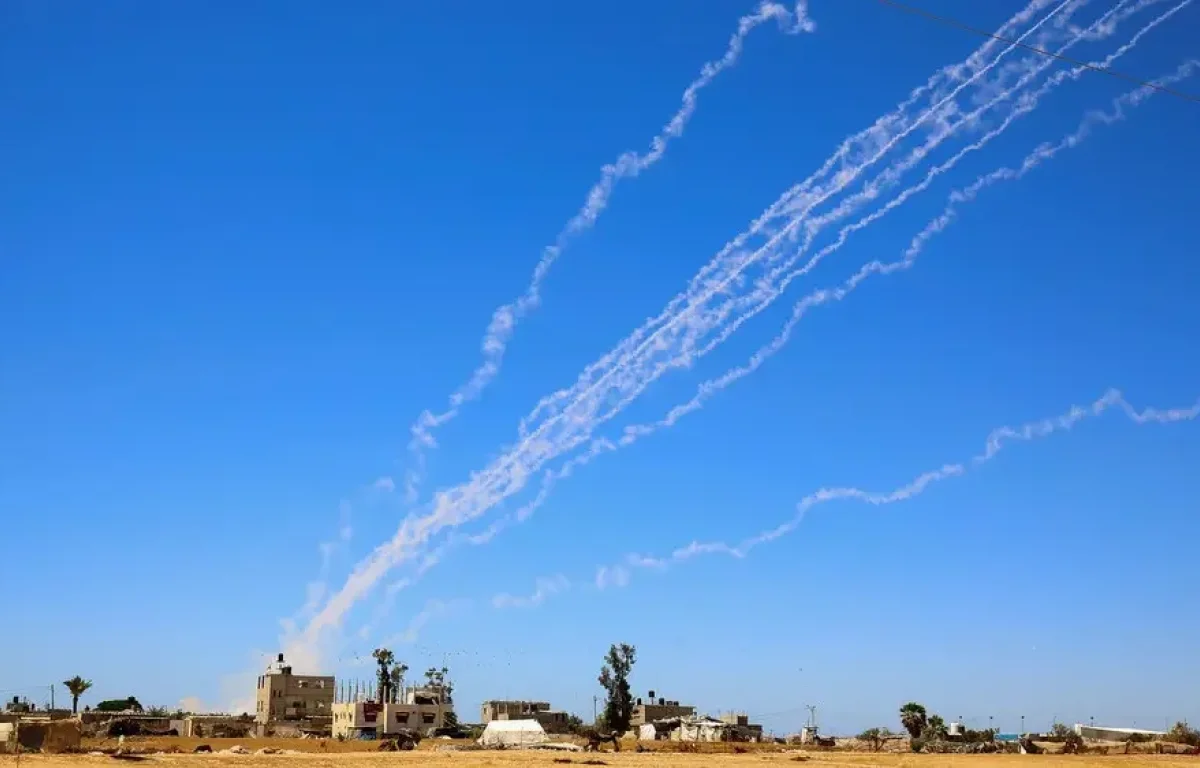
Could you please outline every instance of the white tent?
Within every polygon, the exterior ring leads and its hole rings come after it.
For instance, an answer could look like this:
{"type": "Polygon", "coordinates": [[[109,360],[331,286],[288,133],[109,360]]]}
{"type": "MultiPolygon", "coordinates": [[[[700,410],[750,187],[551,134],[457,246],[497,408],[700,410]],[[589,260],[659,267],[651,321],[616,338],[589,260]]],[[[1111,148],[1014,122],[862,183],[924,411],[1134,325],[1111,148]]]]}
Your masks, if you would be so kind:
{"type": "Polygon", "coordinates": [[[547,737],[542,725],[536,720],[526,719],[524,720],[493,720],[488,723],[478,742],[482,746],[491,748],[502,747],[517,747],[546,743],[547,737]]]}

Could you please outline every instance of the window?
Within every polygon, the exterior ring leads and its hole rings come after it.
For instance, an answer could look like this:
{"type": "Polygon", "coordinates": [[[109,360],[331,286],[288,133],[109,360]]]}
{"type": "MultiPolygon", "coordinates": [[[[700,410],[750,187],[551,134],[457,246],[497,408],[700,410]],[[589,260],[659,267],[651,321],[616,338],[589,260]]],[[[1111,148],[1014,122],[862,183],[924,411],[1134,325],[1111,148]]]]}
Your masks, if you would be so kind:
{"type": "Polygon", "coordinates": [[[421,715],[423,724],[434,724],[436,720],[436,713],[430,712],[422,712],[421,715]]]}

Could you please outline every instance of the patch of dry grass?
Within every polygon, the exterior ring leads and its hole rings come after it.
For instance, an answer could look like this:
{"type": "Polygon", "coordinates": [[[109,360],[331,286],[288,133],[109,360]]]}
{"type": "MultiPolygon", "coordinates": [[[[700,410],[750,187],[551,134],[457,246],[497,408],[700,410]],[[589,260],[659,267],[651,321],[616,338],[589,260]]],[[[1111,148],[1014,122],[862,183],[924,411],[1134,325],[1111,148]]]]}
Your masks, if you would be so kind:
{"type": "MultiPolygon", "coordinates": [[[[352,751],[373,748],[373,744],[327,742],[328,750],[292,755],[214,755],[171,754],[150,756],[142,765],[155,768],[310,768],[389,768],[393,766],[431,766],[449,768],[521,768],[528,765],[552,768],[567,756],[574,765],[599,758],[611,767],[648,768],[696,768],[700,766],[771,765],[783,768],[800,764],[797,758],[810,768],[1169,768],[1200,765],[1196,757],[1147,755],[1073,756],[866,754],[823,752],[796,753],[751,751],[741,754],[722,752],[689,754],[621,752],[583,755],[530,751],[443,751],[435,748],[440,744],[425,742],[419,751],[392,753],[352,751]]],[[[124,763],[105,756],[73,755],[29,755],[21,757],[21,764],[34,768],[121,768],[124,763]]],[[[254,750],[276,740],[250,739],[241,743],[254,750]]],[[[16,762],[12,756],[0,758],[0,768],[6,768],[16,762]]],[[[299,746],[298,740],[279,740],[291,748],[299,746]]]]}

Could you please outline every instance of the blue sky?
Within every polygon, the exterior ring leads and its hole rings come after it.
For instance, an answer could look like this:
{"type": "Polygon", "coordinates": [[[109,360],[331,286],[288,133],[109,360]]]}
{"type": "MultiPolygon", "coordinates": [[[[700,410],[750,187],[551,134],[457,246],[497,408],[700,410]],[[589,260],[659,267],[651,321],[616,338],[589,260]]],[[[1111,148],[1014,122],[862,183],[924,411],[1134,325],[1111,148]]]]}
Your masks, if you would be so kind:
{"type": "MultiPolygon", "coordinates": [[[[521,418],[665,305],[705,263],[785,191],[815,172],[846,137],[870,126],[942,67],[966,59],[983,41],[867,1],[813,2],[811,32],[768,21],[747,30],[740,56],[702,88],[684,131],[638,177],[620,179],[594,226],[571,237],[510,337],[499,373],[435,433],[437,447],[410,449],[411,429],[425,409],[438,414],[481,363],[480,340],[495,310],[526,291],[532,270],[610,163],[625,151],[645,152],[706,62],[719,60],[751,3],[354,4],[262,3],[7,3],[0,11],[0,97],[5,105],[0,241],[0,501],[7,572],[22,575],[8,607],[20,630],[0,636],[0,689],[42,700],[46,685],[79,673],[96,681],[90,699],[135,694],[144,702],[244,700],[264,654],[286,643],[342,676],[369,676],[353,659],[385,641],[415,668],[447,659],[468,714],[485,698],[534,696],[589,715],[601,656],[611,641],[638,645],[634,684],[713,710],[745,709],[779,732],[798,727],[810,702],[835,732],[894,722],[897,705],[915,697],[943,715],[998,722],[1195,720],[1196,573],[1186,549],[1200,531],[1200,435],[1188,412],[1138,425],[1119,405],[1039,440],[1015,441],[976,467],[992,429],[1058,416],[1118,386],[1132,407],[1190,408],[1200,393],[1195,212],[1200,206],[1200,108],[1160,93],[1017,179],[983,189],[904,271],[871,277],[844,300],[813,308],[777,354],[673,425],[577,468],[529,518],[480,545],[455,545],[417,579],[413,569],[451,535],[477,535],[534,499],[542,474],[629,425],[654,422],[775,337],[801,296],[840,284],[871,259],[896,260],[959,187],[1076,132],[1087,110],[1107,110],[1134,85],[1089,72],[1046,93],[1034,109],[825,259],[710,353],[651,381],[618,415],[536,470],[522,489],[459,528],[445,527],[387,573],[326,632],[304,639],[312,583],[318,611],[405,518],[430,515],[432,499],[511,454],[521,418]],[[803,496],[834,485],[885,493],[955,461],[968,469],[892,506],[836,501],[814,507],[795,531],[740,558],[709,554],[665,570],[632,567],[628,554],[662,557],[692,542],[742,541],[791,518],[803,496]],[[532,596],[542,582],[541,603],[497,608],[496,595],[532,596]],[[619,566],[629,582],[596,588],[597,569],[619,566]],[[415,504],[402,493],[410,470],[421,479],[415,504]]],[[[1200,9],[1187,4],[1111,65],[1148,78],[1166,75],[1195,56],[1200,9]]],[[[814,251],[1012,114],[1010,98],[949,137],[894,185],[819,232],[814,251]]],[[[1103,59],[1175,3],[1163,0],[1070,50],[1087,61],[1103,59]]],[[[825,213],[934,134],[931,119],[809,216],[825,213]]],[[[925,6],[995,30],[1022,6],[926,0],[925,6]]],[[[1018,81],[999,65],[953,98],[965,114],[1018,81]]],[[[1074,32],[1050,20],[1033,32],[1059,48],[1074,32]]],[[[1112,6],[1092,0],[1070,18],[1085,28],[1112,6]]],[[[1022,93],[1068,67],[1047,64],[1022,93]]],[[[1172,87],[1200,93],[1200,70],[1172,87]]],[[[1045,3],[1016,36],[1058,7],[1045,3]]],[[[752,292],[758,270],[730,293],[752,292]]]]}

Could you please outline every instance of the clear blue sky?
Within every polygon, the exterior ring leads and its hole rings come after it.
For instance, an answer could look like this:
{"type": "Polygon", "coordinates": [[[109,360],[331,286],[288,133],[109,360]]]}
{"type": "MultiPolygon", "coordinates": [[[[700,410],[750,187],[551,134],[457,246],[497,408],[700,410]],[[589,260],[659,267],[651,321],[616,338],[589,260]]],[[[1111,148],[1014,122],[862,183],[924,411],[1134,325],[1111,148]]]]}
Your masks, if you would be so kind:
{"type": "MultiPolygon", "coordinates": [[[[704,62],[719,57],[749,2],[471,3],[303,2],[49,3],[21,0],[0,7],[0,110],[0,503],[9,631],[0,634],[0,688],[44,699],[41,687],[79,673],[96,681],[86,702],[125,694],[169,705],[188,695],[221,707],[279,644],[280,618],[296,616],[343,521],[353,535],[330,550],[330,589],[417,507],[368,486],[409,469],[408,429],[424,408],[439,410],[480,361],[479,341],[494,308],[521,294],[543,249],[582,203],[602,164],[649,145],[704,62]]],[[[1194,695],[1200,627],[1192,546],[1200,533],[1200,424],[1135,425],[1116,410],[1040,441],[1009,446],[990,463],[892,507],[840,502],[816,507],[797,531],[738,560],[713,555],[600,592],[590,585],[597,568],[634,552],[663,555],[694,540],[741,540],[791,517],[798,499],[828,484],[887,491],[926,471],[979,454],[991,429],[1058,414],[1118,386],[1134,406],[1190,406],[1200,394],[1200,278],[1194,217],[1200,206],[1200,106],[1160,94],[1020,180],[984,191],[905,273],[873,278],[843,302],[813,310],[781,353],[676,425],[576,471],[532,518],[482,546],[457,548],[382,612],[383,584],[353,610],[327,663],[338,675],[369,675],[348,660],[403,630],[434,600],[448,604],[395,651],[416,669],[448,657],[468,720],[484,698],[535,696],[589,715],[601,656],[611,641],[638,645],[634,685],[715,710],[745,709],[779,731],[797,728],[811,702],[834,732],[895,722],[897,705],[916,698],[946,716],[1047,726],[1053,718],[1161,725],[1165,718],[1200,720],[1194,695]],[[494,609],[493,594],[530,595],[537,579],[563,575],[572,587],[532,608],[494,609]]],[[[699,93],[695,116],[657,165],[620,184],[595,228],[572,241],[545,281],[542,306],[518,325],[497,380],[436,434],[422,495],[463,481],[514,442],[518,420],[682,289],[691,275],[778,195],[816,169],[846,135],[868,126],[941,66],[963,59],[981,40],[864,0],[813,0],[814,33],[788,36],[769,23],[749,33],[742,59],[699,93]]],[[[1105,108],[1131,85],[1091,74],[1048,95],[1038,109],[902,208],[861,233],[693,369],[668,373],[598,435],[661,415],[775,335],[800,295],[842,280],[871,258],[895,259],[955,187],[1074,130],[1086,109],[1105,108]]],[[[1199,53],[1200,7],[1187,7],[1119,61],[1121,70],[1157,77],[1199,53]]],[[[1020,4],[926,0],[925,6],[994,29],[1020,4]]],[[[1076,49],[1083,58],[1103,57],[1170,3],[1125,21],[1110,40],[1076,49]]],[[[476,533],[532,495],[531,488],[461,531],[476,533]]],[[[1176,85],[1200,93],[1200,75],[1176,85]]]]}

